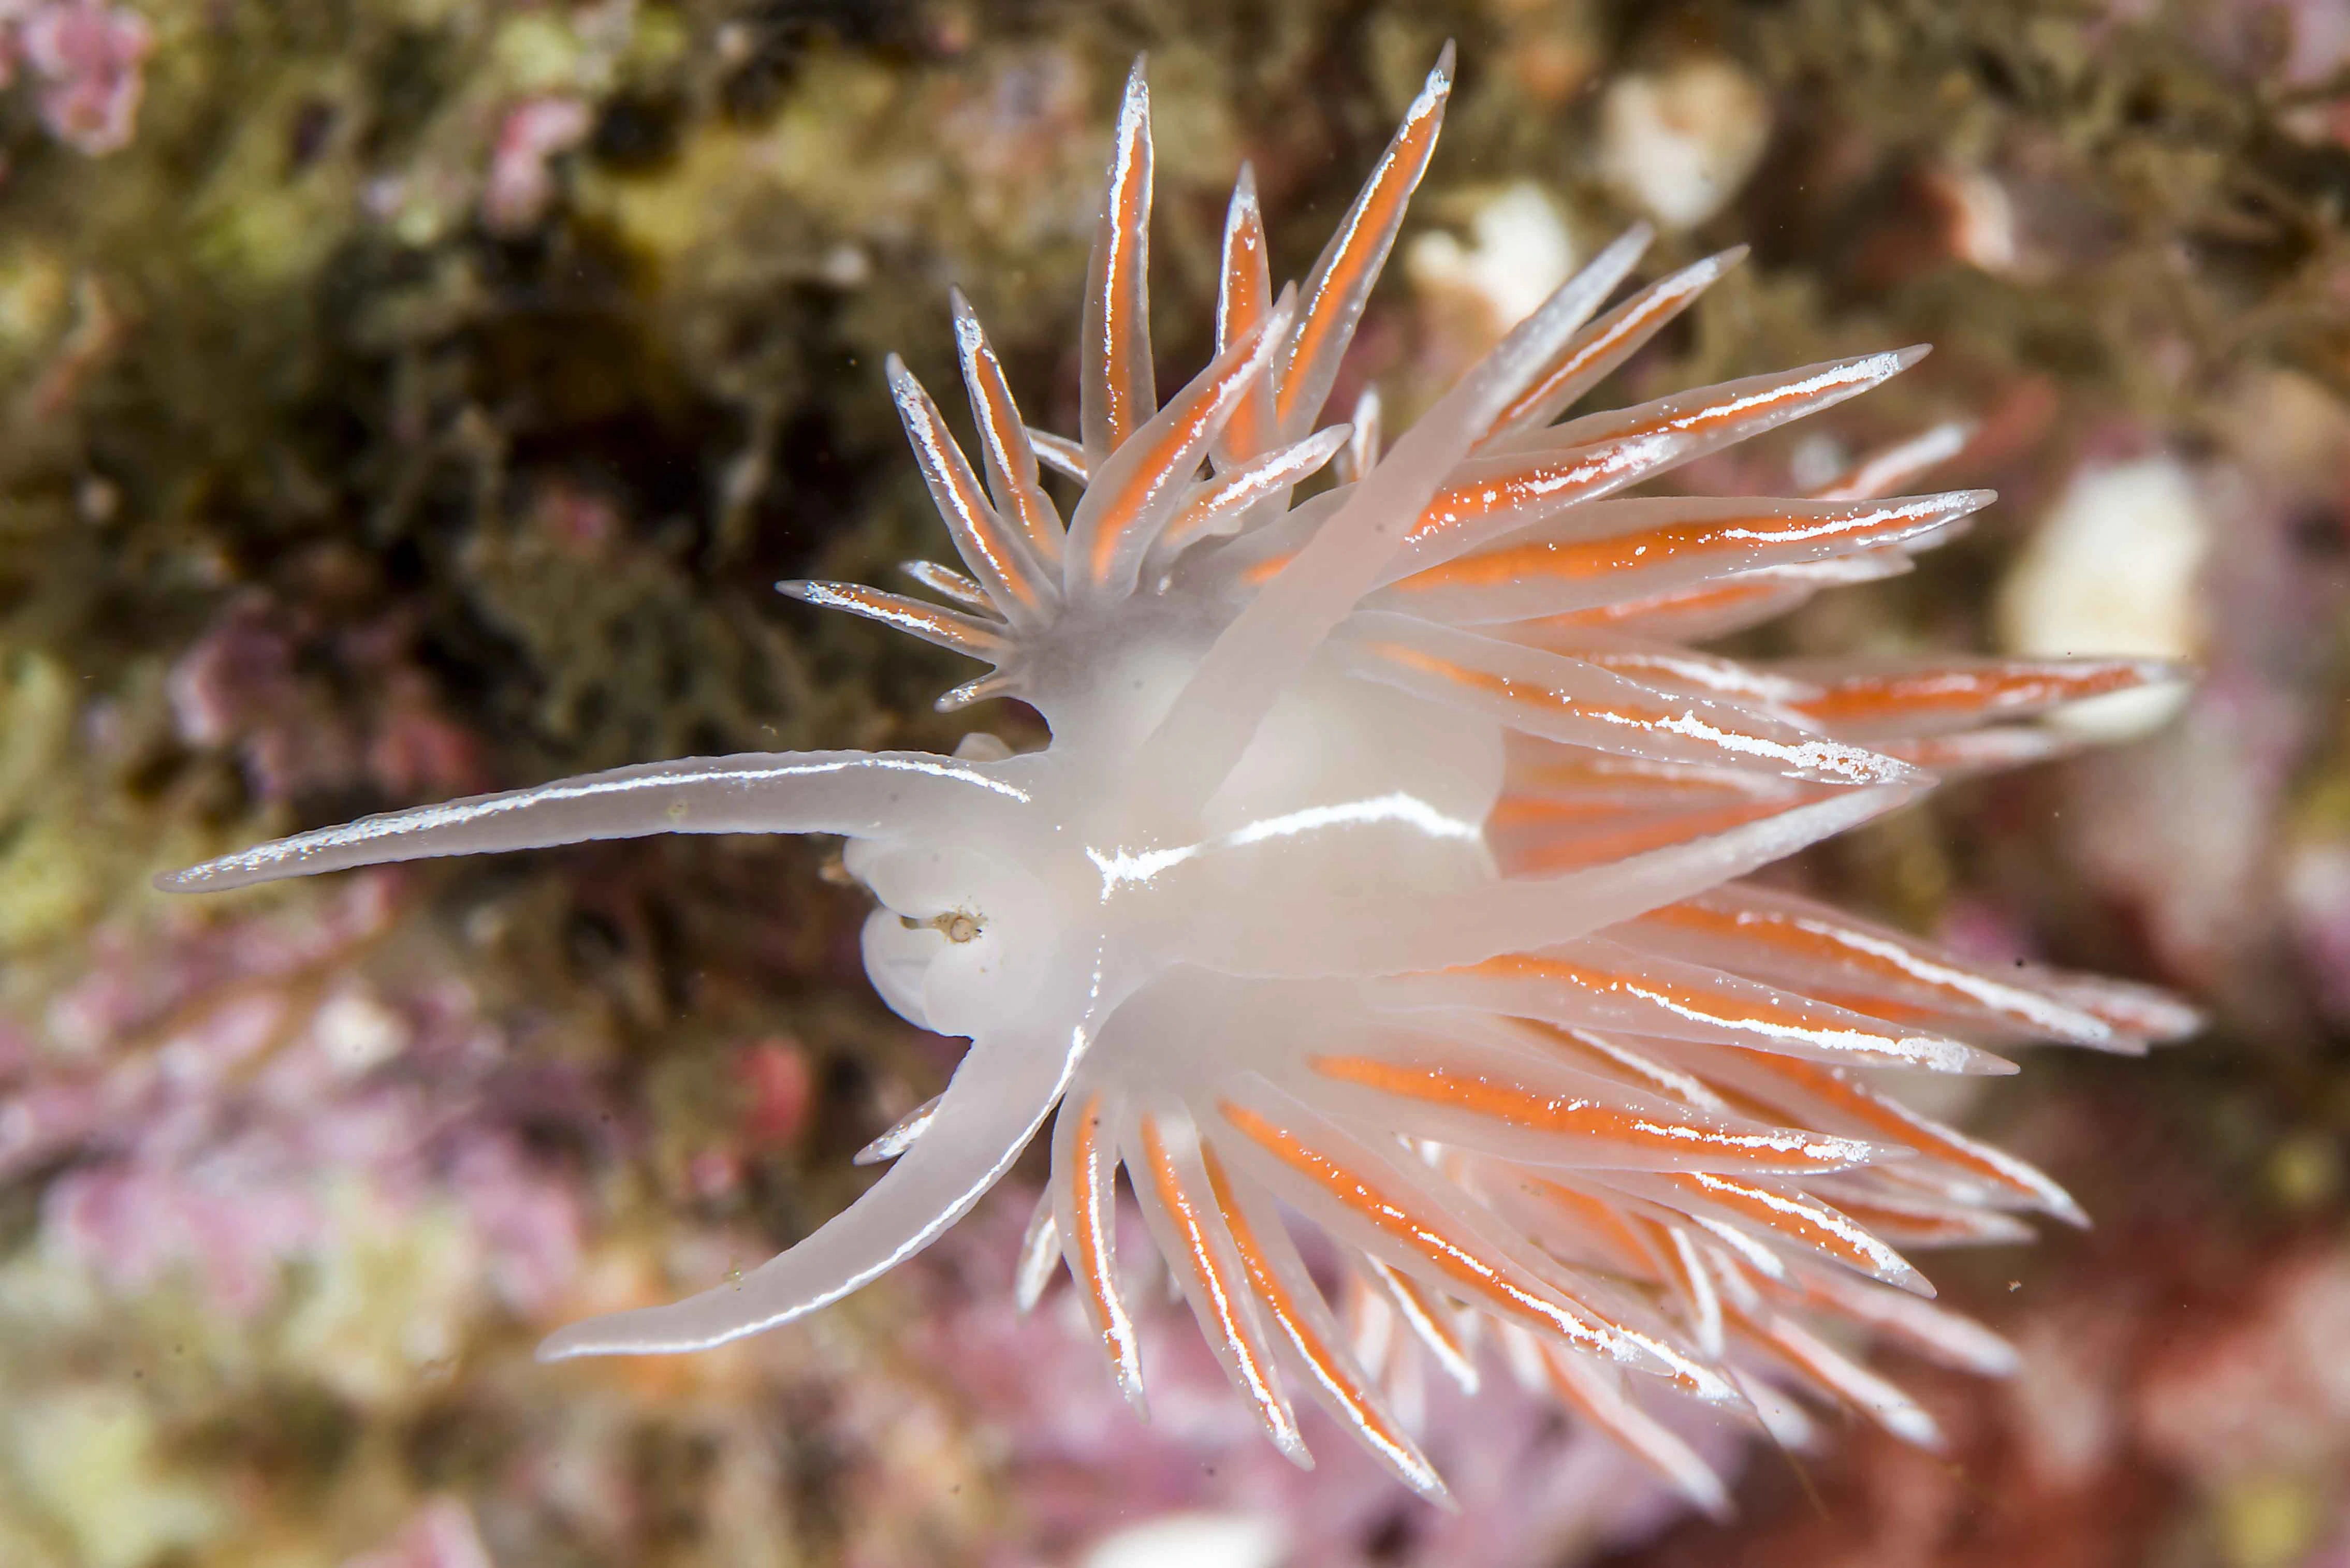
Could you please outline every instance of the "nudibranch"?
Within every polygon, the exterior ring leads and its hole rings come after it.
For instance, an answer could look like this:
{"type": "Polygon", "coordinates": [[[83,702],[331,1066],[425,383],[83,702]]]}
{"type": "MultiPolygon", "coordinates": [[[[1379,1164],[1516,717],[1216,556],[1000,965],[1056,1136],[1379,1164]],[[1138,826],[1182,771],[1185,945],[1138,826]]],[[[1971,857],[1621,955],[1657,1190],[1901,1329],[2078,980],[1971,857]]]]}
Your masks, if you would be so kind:
{"type": "Polygon", "coordinates": [[[2046,757],[2067,742],[2040,718],[2070,701],[2179,676],[2144,659],[1923,660],[1763,666],[1690,646],[1786,610],[1824,587],[1899,573],[1992,498],[1980,490],[1892,495],[1957,449],[1961,432],[1937,429],[1788,500],[1670,496],[1650,484],[1681,463],[1868,390],[1922,351],[1878,352],[1561,419],[1738,259],[1717,254],[1607,303],[1638,265],[1645,229],[1604,249],[1388,444],[1372,395],[1324,423],[1339,366],[1434,145],[1451,79],[1449,47],[1306,280],[1275,296],[1252,175],[1243,168],[1224,226],[1213,358],[1161,407],[1146,317],[1152,147],[1141,67],[1126,83],[1086,286],[1076,438],[1028,430],[979,322],[958,296],[953,328],[977,431],[977,466],[902,364],[887,373],[918,462],[966,570],[909,566],[930,601],[837,582],[778,585],[801,599],[864,615],[993,666],[940,706],[1015,696],[1049,722],[1050,744],[1024,755],[975,734],[956,752],[760,753],[645,764],[306,832],[159,879],[168,890],[214,889],[369,864],[670,833],[831,834],[876,903],[862,937],[871,983],[905,1019],[971,1043],[942,1094],[867,1150],[889,1168],[849,1209],[756,1270],[690,1299],[564,1328],[544,1356],[692,1351],[777,1326],[840,1299],[925,1248],[991,1189],[1050,1118],[1052,1169],[1017,1267],[1029,1303],[1064,1260],[1113,1376],[1139,1409],[1143,1376],[1114,1249],[1117,1171],[1229,1378],[1284,1453],[1308,1463],[1294,1401],[1311,1398],[1424,1498],[1447,1496],[1408,1418],[1421,1355],[1466,1386],[1499,1368],[1552,1392],[1716,1511],[1724,1487],[1656,1409],[1688,1396],[1788,1444],[1804,1440],[1806,1402],[1841,1402],[1920,1444],[1936,1438],[1928,1413],[1848,1353],[1866,1335],[1990,1374],[2012,1359],[1991,1332],[1940,1307],[1901,1251],[2028,1236],[2020,1215],[2080,1216],[2042,1172],[1906,1106],[1899,1075],[2011,1071],[1991,1049],[2037,1040],[2130,1053],[2193,1027],[2189,1009],[2145,987],[1976,961],[1744,877],[1804,846],[1915,800],[1939,778],[2046,757]],[[1065,524],[1039,463],[1079,487],[1065,524]]]}

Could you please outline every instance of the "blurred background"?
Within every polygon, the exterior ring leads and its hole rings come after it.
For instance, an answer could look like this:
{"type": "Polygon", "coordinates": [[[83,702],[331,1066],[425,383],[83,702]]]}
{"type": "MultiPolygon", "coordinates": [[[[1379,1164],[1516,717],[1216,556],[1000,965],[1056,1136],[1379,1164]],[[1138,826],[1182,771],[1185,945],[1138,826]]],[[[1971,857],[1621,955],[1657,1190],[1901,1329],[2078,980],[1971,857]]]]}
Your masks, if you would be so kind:
{"type": "Polygon", "coordinates": [[[16,1568],[463,1568],[598,1565],[1924,1564],[2350,1565],[2350,0],[0,0],[0,1561],[16,1568]],[[1607,388],[1614,400],[1916,340],[1938,351],[1884,391],[1694,471],[1695,485],[1773,493],[1941,418],[1981,421],[1947,480],[2003,493],[1972,534],[1904,579],[1840,591],[1749,640],[1755,649],[2138,650],[2199,661],[2193,698],[2091,714],[2111,750],[1943,794],[1807,858],[1812,885],[1980,955],[2042,958],[2177,986],[2212,1011],[2209,1033],[2145,1062],[2040,1054],[1963,1114],[2071,1187],[2098,1222],[2029,1249],[1934,1260],[1946,1296],[2021,1345],[2022,1374],[1985,1384],[1886,1358],[1954,1437],[1939,1458],[1849,1426],[1817,1455],[1746,1454],[1734,1526],[1693,1522],[1616,1452],[1515,1393],[1431,1402],[1427,1446],[1467,1508],[1428,1511],[1326,1431],[1310,1476],[1270,1450],[1176,1308],[1146,1313],[1155,1422],[1130,1419],[1060,1294],[1021,1320],[1007,1290],[1033,1161],[931,1254],[809,1323],[702,1357],[537,1366],[530,1348],[555,1324],[698,1288],[803,1236],[859,1189],[849,1154],[940,1086],[957,1049],[888,1015],[861,978],[856,893],[823,880],[821,843],[679,838],[402,869],[182,903],[146,891],[152,870],[351,814],[683,753],[1042,739],[1024,711],[930,711],[955,659],[776,598],[778,576],[880,579],[941,538],[880,381],[886,351],[950,384],[949,286],[969,292],[1040,423],[1074,427],[1076,315],[1118,82],[1147,48],[1159,148],[1153,285],[1159,364],[1177,380],[1203,358],[1225,192],[1253,159],[1278,276],[1302,275],[1448,36],[1461,72],[1444,140],[1343,381],[1415,410],[1579,261],[1636,216],[1661,228],[1650,272],[1742,242],[1752,257],[1607,388]]]}

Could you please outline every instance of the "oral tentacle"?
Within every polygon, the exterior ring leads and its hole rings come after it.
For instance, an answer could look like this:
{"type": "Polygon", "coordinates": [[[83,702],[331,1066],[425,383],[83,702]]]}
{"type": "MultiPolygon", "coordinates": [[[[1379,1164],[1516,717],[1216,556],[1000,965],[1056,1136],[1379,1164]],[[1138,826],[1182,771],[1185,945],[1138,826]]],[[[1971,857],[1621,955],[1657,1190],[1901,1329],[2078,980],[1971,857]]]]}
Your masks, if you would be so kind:
{"type": "Polygon", "coordinates": [[[985,814],[1028,804],[1029,791],[971,764],[927,753],[751,753],[634,765],[526,788],[389,813],[286,837],[155,878],[158,889],[174,892],[217,891],[289,877],[426,857],[502,852],[671,833],[832,833],[861,837],[891,835],[917,823],[977,811],[985,814]]]}
{"type": "Polygon", "coordinates": [[[792,1321],[847,1295],[923,1250],[964,1215],[1007,1170],[1056,1106],[1091,1037],[1084,1028],[1044,1023],[976,1038],[952,1076],[931,1124],[868,1191],[805,1240],[745,1275],[672,1304],[611,1314],[568,1326],[545,1340],[538,1353],[543,1361],[594,1355],[660,1354],[708,1348],[792,1321]]]}

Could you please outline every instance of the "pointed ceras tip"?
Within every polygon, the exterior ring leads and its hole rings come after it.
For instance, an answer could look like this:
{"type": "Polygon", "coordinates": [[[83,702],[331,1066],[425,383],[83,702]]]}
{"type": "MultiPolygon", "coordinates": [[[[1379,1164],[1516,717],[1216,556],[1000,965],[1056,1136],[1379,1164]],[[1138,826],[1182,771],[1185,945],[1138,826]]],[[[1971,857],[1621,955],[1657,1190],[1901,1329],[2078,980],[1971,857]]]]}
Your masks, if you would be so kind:
{"type": "Polygon", "coordinates": [[[1253,220],[1258,216],[1259,202],[1253,161],[1243,159],[1235,180],[1228,213],[1228,227],[1253,220]]]}

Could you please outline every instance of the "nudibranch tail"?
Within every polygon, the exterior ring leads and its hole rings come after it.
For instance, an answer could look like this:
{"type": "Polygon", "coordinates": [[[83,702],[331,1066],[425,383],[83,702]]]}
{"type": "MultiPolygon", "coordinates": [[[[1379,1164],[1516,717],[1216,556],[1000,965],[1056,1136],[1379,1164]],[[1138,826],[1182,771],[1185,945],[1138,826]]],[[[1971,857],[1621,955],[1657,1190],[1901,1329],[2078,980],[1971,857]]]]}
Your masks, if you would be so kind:
{"type": "Polygon", "coordinates": [[[877,1278],[953,1225],[1054,1116],[1049,1180],[1022,1241],[1014,1290],[1025,1309],[1063,1264],[1113,1381],[1139,1412],[1146,1370],[1116,1242],[1123,1168],[1156,1250],[1236,1392],[1281,1452],[1307,1464],[1297,1412],[1310,1398],[1422,1499],[1451,1501],[1417,1428],[1427,1365],[1474,1393],[1496,1358],[1719,1515],[1729,1490],[1659,1407],[1676,1397],[1791,1447],[1818,1431],[1804,1403],[1846,1406],[1915,1444],[1940,1441],[1926,1410],[1819,1331],[1832,1324],[1988,1375],[2017,1362],[1995,1334],[1938,1304],[1906,1251],[2024,1240],[2032,1216],[2080,1224],[2083,1210],[2049,1175],[1908,1105],[1907,1075],[2013,1072],[2006,1052],[2041,1041],[2129,1054],[2196,1029],[2194,1010],[2145,986],[1977,960],[1746,877],[1779,858],[1915,801],[1941,778],[2046,759],[2084,742],[2050,719],[2073,703],[2185,679],[2158,660],[1917,657],[1761,662],[1690,646],[1784,613],[1825,589],[1901,574],[1993,498],[1978,488],[1897,494],[1964,452],[1970,428],[1949,422],[1865,455],[1807,495],[1665,496],[1652,483],[1709,452],[1836,406],[1917,363],[1922,348],[1866,354],[1575,416],[1572,409],[1741,260],[1736,249],[1687,265],[1615,304],[1653,237],[1638,226],[1591,258],[1392,441],[1374,388],[1336,423],[1322,413],[1432,151],[1453,80],[1450,45],[1302,286],[1274,290],[1254,175],[1243,165],[1225,212],[1211,361],[1159,406],[1149,327],[1149,99],[1139,61],[1122,92],[1082,307],[1076,440],[1029,428],[970,304],[951,302],[977,462],[894,355],[889,388],[961,566],[907,563],[922,599],[849,583],[785,582],[786,595],[873,619],[993,667],[939,699],[942,710],[1014,695],[1044,714],[1051,743],[1028,756],[974,734],[954,754],[833,753],[712,758],[630,768],[305,833],[158,879],[187,891],[395,860],[674,832],[833,833],[874,902],[859,943],[877,995],[913,1024],[973,1041],[946,1089],[856,1157],[889,1167],[865,1196],[779,1257],[686,1301],[577,1324],[546,1341],[546,1356],[698,1349],[794,1320],[877,1278]],[[1082,487],[1066,516],[1043,483],[1048,469],[1082,487]]]}

